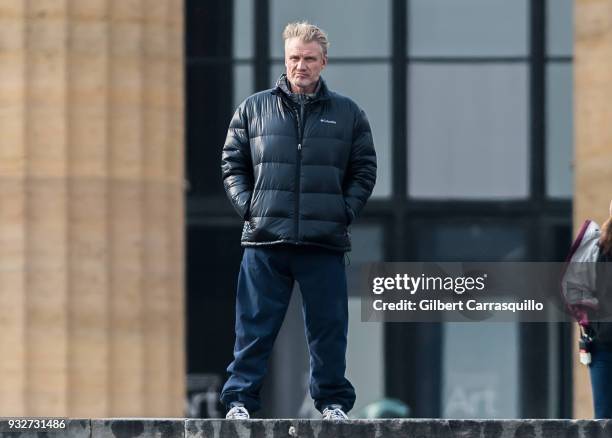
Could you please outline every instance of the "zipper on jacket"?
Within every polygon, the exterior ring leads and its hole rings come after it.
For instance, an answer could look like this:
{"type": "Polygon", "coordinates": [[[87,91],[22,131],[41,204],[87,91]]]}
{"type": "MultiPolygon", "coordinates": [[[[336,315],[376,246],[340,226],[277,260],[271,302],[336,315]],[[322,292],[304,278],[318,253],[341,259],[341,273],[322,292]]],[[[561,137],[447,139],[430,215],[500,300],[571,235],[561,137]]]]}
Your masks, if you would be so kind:
{"type": "Polygon", "coordinates": [[[300,108],[299,111],[296,111],[298,134],[298,142],[296,164],[296,175],[295,179],[296,189],[296,198],[294,211],[295,221],[295,229],[296,241],[300,242],[299,227],[299,211],[301,192],[301,185],[300,181],[301,171],[301,157],[303,137],[304,119],[304,94],[297,94],[300,108]]]}

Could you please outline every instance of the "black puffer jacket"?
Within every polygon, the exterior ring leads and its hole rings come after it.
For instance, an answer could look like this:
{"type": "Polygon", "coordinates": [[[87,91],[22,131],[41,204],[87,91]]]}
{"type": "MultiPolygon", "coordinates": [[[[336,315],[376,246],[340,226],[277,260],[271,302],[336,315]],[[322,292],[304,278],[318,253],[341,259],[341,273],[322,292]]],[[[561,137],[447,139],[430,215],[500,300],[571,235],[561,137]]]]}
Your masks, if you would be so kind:
{"type": "Polygon", "coordinates": [[[275,88],[252,95],[239,106],[231,120],[222,154],[222,174],[225,190],[235,209],[245,221],[241,240],[243,246],[280,244],[315,245],[342,251],[350,250],[349,225],[364,206],[373,189],[376,178],[376,158],[371,131],[365,113],[350,99],[328,90],[322,78],[315,96],[293,95],[288,88],[285,75],[281,75],[275,88]]]}

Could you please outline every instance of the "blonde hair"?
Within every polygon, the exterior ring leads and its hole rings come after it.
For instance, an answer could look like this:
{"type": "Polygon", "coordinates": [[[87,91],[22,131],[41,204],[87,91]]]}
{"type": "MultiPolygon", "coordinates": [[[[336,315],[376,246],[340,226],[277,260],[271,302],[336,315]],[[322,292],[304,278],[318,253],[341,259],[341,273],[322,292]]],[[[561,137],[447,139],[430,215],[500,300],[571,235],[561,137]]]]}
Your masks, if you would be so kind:
{"type": "Polygon", "coordinates": [[[300,22],[292,22],[287,24],[283,32],[283,40],[286,41],[291,38],[298,38],[302,41],[307,43],[310,42],[317,42],[320,46],[322,50],[323,56],[327,56],[327,53],[329,45],[327,34],[320,28],[306,21],[302,21],[300,22]]]}

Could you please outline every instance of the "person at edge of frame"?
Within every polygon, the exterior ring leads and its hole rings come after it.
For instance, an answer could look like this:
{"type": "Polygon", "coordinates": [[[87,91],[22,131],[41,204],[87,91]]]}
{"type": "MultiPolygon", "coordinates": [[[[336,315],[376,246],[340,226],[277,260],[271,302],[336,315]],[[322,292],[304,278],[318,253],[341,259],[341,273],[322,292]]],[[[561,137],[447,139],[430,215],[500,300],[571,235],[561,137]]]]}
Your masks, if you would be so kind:
{"type": "MultiPolygon", "coordinates": [[[[593,402],[595,418],[612,418],[612,322],[600,321],[594,321],[598,312],[590,308],[582,306],[577,313],[578,322],[590,339],[590,344],[588,348],[590,355],[589,369],[593,396],[593,402]]],[[[601,297],[605,297],[604,303],[612,298],[612,203],[611,201],[608,220],[601,226],[601,233],[598,244],[599,248],[597,260],[596,290],[601,297]]]]}
{"type": "Polygon", "coordinates": [[[324,31],[308,22],[294,22],[287,25],[283,32],[286,72],[279,77],[274,88],[254,94],[240,104],[231,120],[222,153],[222,176],[225,190],[236,211],[244,221],[241,243],[244,249],[237,285],[234,359],[227,369],[229,376],[222,390],[221,402],[228,408],[226,419],[249,419],[251,412],[260,409],[260,390],[273,344],[284,319],[295,280],[300,284],[305,325],[310,357],[309,389],[317,410],[328,420],[344,420],[355,401],[355,389],[345,376],[348,321],[348,302],[344,255],[351,248],[349,228],[370,197],[376,180],[376,157],[370,125],[363,110],[350,99],[330,90],[320,74],[327,64],[328,39],[324,31]]]}

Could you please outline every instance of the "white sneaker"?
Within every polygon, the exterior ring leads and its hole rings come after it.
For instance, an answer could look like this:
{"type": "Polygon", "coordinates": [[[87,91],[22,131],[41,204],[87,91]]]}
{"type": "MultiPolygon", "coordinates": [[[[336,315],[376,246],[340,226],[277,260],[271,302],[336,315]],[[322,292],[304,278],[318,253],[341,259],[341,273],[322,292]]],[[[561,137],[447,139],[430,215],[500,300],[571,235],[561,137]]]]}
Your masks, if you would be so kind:
{"type": "Polygon", "coordinates": [[[334,404],[327,407],[323,410],[323,420],[348,420],[348,416],[346,414],[342,409],[341,405],[334,404]]]}
{"type": "Polygon", "coordinates": [[[248,410],[241,404],[232,404],[230,409],[227,413],[225,418],[232,420],[246,420],[251,419],[248,410]]]}

